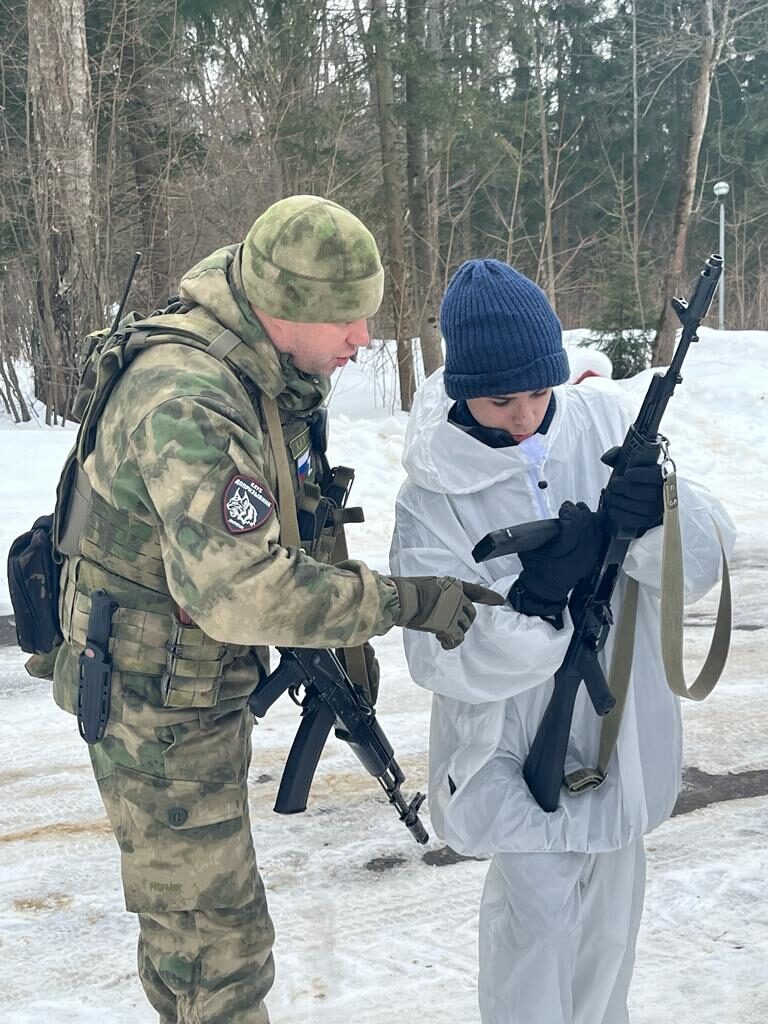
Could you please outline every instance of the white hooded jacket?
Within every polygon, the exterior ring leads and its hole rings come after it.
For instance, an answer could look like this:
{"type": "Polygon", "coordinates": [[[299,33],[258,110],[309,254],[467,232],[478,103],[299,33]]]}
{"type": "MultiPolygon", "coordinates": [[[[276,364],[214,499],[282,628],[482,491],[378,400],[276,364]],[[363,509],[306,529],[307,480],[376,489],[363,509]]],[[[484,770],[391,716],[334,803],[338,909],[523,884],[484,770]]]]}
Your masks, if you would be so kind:
{"type": "MultiPolygon", "coordinates": [[[[661,662],[658,636],[661,529],[654,529],[631,545],[612,604],[616,620],[628,573],[641,584],[633,671],[621,730],[605,783],[598,789],[574,797],[563,790],[558,810],[544,813],[527,790],[521,769],[552,691],[553,676],[562,661],[572,633],[569,617],[560,632],[539,618],[519,614],[510,607],[478,606],[477,620],[458,649],[444,652],[431,634],[404,630],[407,659],[413,680],[434,692],[430,740],[430,814],[436,831],[458,852],[471,855],[505,852],[562,851],[600,852],[619,849],[659,825],[672,811],[681,783],[682,738],[679,702],[668,689],[661,662]]],[[[445,574],[484,584],[506,596],[522,566],[514,554],[476,565],[470,551],[486,533],[514,524],[556,516],[563,500],[585,501],[594,509],[610,472],[599,460],[607,449],[622,442],[632,416],[611,393],[592,383],[555,388],[556,412],[548,430],[510,448],[490,448],[446,420],[451,405],[439,370],[419,390],[409,419],[403,462],[409,477],[398,495],[391,559],[392,573],[404,575],[445,574]]],[[[717,524],[729,552],[735,535],[727,514],[707,491],[679,482],[687,601],[697,600],[715,584],[720,570],[720,549],[713,523],[717,524]]],[[[576,704],[566,771],[596,765],[601,724],[582,685],[576,704]]],[[[601,657],[606,674],[613,648],[613,633],[601,657]]]]}

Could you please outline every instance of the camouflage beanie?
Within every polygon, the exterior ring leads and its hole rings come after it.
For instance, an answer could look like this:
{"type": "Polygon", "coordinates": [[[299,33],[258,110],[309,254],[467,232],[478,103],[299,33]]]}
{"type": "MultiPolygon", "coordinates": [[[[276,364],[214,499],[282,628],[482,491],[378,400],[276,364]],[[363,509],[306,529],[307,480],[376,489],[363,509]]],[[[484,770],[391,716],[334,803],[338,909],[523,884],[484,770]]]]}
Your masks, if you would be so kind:
{"type": "Polygon", "coordinates": [[[242,278],[245,295],[251,304],[271,316],[295,322],[320,323],[340,323],[373,316],[382,300],[384,275],[375,240],[359,219],[338,204],[316,196],[298,195],[277,202],[256,220],[244,240],[242,250],[242,278]]]}

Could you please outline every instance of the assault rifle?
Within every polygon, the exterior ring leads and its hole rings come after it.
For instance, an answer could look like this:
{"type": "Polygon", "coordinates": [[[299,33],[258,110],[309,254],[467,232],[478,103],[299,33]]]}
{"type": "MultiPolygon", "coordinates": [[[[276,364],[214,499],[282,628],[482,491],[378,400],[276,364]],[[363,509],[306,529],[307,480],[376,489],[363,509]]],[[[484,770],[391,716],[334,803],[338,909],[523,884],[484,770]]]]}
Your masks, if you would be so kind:
{"type": "Polygon", "coordinates": [[[406,778],[394,757],[393,749],[377,719],[375,711],[353,684],[336,654],[329,649],[278,648],[282,659],[276,671],[261,682],[249,699],[248,706],[257,718],[263,717],[271,705],[286,691],[302,708],[301,722],[285,765],[274,809],[281,814],[299,813],[306,809],[309,792],[319,759],[331,729],[335,727],[336,736],[348,743],[366,770],[377,779],[405,825],[419,844],[427,843],[429,837],[417,813],[426,797],[418,793],[407,803],[400,788],[406,778]],[[304,687],[304,699],[298,700],[299,687],[304,687]]]}
{"type": "MultiPolygon", "coordinates": [[[[524,777],[532,794],[543,810],[550,812],[557,809],[560,789],[564,779],[564,769],[575,701],[580,685],[584,682],[595,710],[602,717],[616,705],[597,657],[605,645],[613,620],[610,603],[629,545],[637,535],[634,531],[615,530],[605,540],[602,556],[592,572],[570,595],[569,608],[573,624],[573,634],[563,662],[555,675],[553,692],[524,765],[524,777]]],[[[682,335],[667,372],[654,374],[635,423],[630,427],[622,445],[611,449],[602,456],[602,461],[613,469],[597,509],[602,510],[615,482],[631,468],[657,464],[667,440],[658,433],[661,419],[677,385],[682,382],[681,367],[691,343],[698,341],[697,331],[711,304],[723,269],[723,258],[713,253],[706,261],[690,299],[672,298],[672,305],[682,324],[682,335]]],[[[487,534],[473,549],[476,562],[536,548],[557,536],[559,528],[557,518],[514,526],[487,534]]]]}

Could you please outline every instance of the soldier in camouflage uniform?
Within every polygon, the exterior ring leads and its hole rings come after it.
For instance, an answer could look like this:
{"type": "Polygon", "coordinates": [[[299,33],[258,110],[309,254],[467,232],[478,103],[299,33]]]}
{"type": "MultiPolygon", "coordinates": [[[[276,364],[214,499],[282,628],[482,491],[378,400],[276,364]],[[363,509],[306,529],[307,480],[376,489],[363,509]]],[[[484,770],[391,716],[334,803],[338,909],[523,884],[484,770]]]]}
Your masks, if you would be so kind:
{"type": "Polygon", "coordinates": [[[396,625],[436,632],[447,647],[459,644],[475,615],[473,600],[494,604],[498,596],[451,579],[382,577],[357,560],[323,565],[298,546],[286,547],[280,540],[276,458],[264,426],[263,401],[276,399],[298,504],[325,459],[312,449],[312,424],[327,393],[329,375],[368,340],[366,321],[382,301],[383,273],[375,241],[357,218],[333,202],[299,195],[277,203],[256,221],[243,243],[220,249],[192,269],[180,283],[181,311],[154,319],[169,335],[138,354],[117,381],[98,418],[93,449],[82,464],[90,492],[75,532],[66,525],[60,608],[64,642],[56,657],[53,692],[61,708],[76,711],[79,657],[84,648],[92,593],[102,587],[117,601],[108,643],[113,662],[111,708],[104,738],[89,747],[96,779],[121,852],[126,907],[140,919],[139,971],[146,993],[165,1024],[263,1024],[269,1020],[263,1000],[273,981],[273,931],[252,844],[246,789],[252,724],[245,702],[266,667],[260,648],[269,645],[328,647],[358,645],[396,625]],[[186,331],[213,347],[224,333],[230,341],[226,363],[178,338],[186,331]]]}

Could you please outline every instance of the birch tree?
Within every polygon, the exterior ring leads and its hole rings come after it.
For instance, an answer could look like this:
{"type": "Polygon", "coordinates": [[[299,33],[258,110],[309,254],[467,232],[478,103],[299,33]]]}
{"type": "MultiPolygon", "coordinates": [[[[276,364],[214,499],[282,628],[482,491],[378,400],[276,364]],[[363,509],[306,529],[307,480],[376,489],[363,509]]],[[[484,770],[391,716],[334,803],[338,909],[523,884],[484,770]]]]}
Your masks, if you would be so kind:
{"type": "Polygon", "coordinates": [[[94,145],[90,82],[86,45],[84,0],[28,0],[28,98],[31,128],[30,164],[34,243],[37,247],[36,311],[40,352],[37,369],[38,396],[46,402],[48,422],[68,417],[76,378],[75,361],[78,341],[103,315],[96,286],[95,267],[97,240],[94,212],[94,145]]]}
{"type": "Polygon", "coordinates": [[[669,262],[665,271],[661,313],[657,324],[653,350],[653,365],[666,365],[671,361],[678,322],[669,302],[679,288],[684,268],[686,245],[698,170],[699,156],[709,113],[712,79],[721,55],[730,6],[729,0],[723,3],[721,30],[716,35],[714,19],[714,0],[700,0],[699,13],[700,35],[697,41],[699,52],[696,74],[691,95],[687,137],[680,174],[680,184],[674,217],[673,238],[669,262]]]}
{"type": "Polygon", "coordinates": [[[438,244],[434,212],[433,174],[430,170],[427,122],[431,107],[426,86],[430,65],[436,61],[436,25],[433,19],[428,33],[426,0],[406,0],[406,26],[407,68],[406,77],[408,190],[410,221],[413,243],[413,277],[417,327],[425,373],[429,375],[443,364],[443,359],[438,314],[440,298],[437,288],[438,244]]]}

